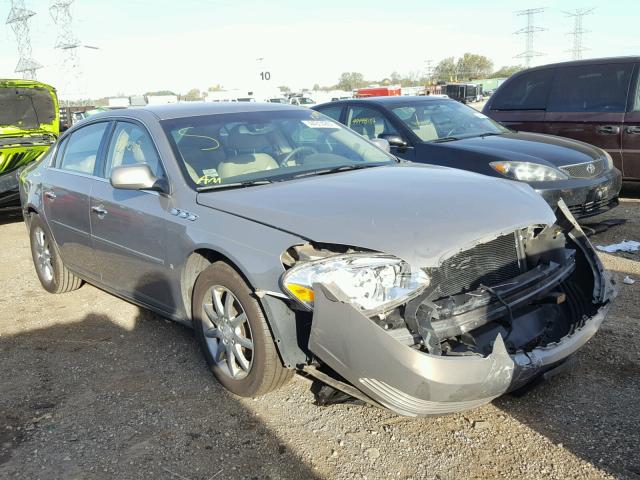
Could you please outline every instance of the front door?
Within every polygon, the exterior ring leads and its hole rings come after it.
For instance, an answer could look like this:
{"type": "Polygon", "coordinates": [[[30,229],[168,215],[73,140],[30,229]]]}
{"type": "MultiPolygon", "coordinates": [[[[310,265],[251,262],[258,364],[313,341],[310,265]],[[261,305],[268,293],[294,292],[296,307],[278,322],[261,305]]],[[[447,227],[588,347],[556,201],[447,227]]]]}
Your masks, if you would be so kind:
{"type": "MultiPolygon", "coordinates": [[[[386,114],[376,108],[356,104],[347,106],[345,121],[346,126],[368,139],[383,138],[387,135],[400,135],[400,132],[386,114]]],[[[400,158],[407,160],[414,160],[415,154],[413,146],[408,143],[406,147],[401,147],[390,145],[390,153],[400,158]]],[[[409,141],[405,137],[404,140],[409,141]]]]}
{"type": "Polygon", "coordinates": [[[113,188],[108,180],[113,167],[147,163],[158,177],[165,174],[148,132],[140,124],[118,121],[109,142],[103,170],[105,178],[92,189],[90,204],[90,219],[95,252],[104,283],[120,293],[143,303],[173,312],[177,301],[171,298],[170,266],[166,262],[166,220],[171,217],[168,197],[153,191],[124,190],[113,188]]]}
{"type": "Polygon", "coordinates": [[[46,172],[43,181],[43,196],[44,212],[63,260],[71,269],[87,277],[99,279],[100,275],[96,265],[92,249],[90,222],[89,217],[91,191],[95,183],[100,181],[95,175],[96,161],[108,123],[102,122],[81,128],[62,140],[58,147],[55,162],[46,172]]]}
{"type": "Polygon", "coordinates": [[[623,126],[627,100],[627,94],[633,68],[631,63],[619,64],[592,64],[559,69],[555,76],[549,98],[545,120],[548,126],[547,133],[571,138],[595,145],[607,151],[612,156],[615,166],[622,171],[622,146],[623,126]]]}
{"type": "MultiPolygon", "coordinates": [[[[623,177],[638,180],[640,179],[640,80],[636,80],[637,84],[633,93],[630,104],[630,111],[625,115],[625,119],[622,137],[623,167],[623,177]]],[[[639,71],[636,78],[640,78],[640,73],[639,71]]]]}

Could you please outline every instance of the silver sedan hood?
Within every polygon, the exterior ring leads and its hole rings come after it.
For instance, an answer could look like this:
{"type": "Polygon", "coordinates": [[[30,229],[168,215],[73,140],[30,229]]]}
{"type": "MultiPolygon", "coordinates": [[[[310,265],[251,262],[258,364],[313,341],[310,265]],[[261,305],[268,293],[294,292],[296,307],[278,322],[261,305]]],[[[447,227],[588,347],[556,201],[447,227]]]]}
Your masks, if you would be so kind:
{"type": "Polygon", "coordinates": [[[460,170],[425,165],[405,164],[310,177],[261,186],[199,193],[197,200],[199,204],[280,229],[314,242],[348,245],[392,254],[417,267],[434,267],[447,257],[474,245],[527,226],[553,224],[555,215],[544,200],[527,185],[519,182],[498,179],[460,170]]]}

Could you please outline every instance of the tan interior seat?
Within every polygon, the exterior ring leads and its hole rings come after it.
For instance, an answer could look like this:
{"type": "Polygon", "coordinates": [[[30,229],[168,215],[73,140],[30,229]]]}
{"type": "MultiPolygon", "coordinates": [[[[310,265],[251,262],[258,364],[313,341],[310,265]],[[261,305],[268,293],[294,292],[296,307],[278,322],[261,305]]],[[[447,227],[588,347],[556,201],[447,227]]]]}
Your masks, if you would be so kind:
{"type": "Polygon", "coordinates": [[[235,156],[231,157],[224,161],[220,162],[218,169],[218,173],[221,178],[226,178],[233,177],[245,174],[275,169],[279,167],[278,162],[269,154],[260,152],[259,149],[270,146],[268,138],[263,134],[249,132],[245,125],[236,125],[229,133],[226,143],[228,148],[237,152],[235,156]]]}

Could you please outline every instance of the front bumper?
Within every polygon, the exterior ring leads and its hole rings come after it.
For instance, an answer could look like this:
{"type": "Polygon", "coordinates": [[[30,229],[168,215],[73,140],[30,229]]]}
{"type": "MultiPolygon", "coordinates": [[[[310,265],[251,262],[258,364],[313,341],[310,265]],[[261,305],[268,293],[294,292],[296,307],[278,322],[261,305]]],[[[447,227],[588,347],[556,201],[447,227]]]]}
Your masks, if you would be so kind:
{"type": "Polygon", "coordinates": [[[15,171],[8,172],[4,174],[0,174],[0,207],[19,205],[19,182],[17,176],[18,172],[14,170],[15,171]]]}
{"type": "Polygon", "coordinates": [[[560,182],[531,183],[531,185],[547,202],[552,208],[556,207],[558,200],[562,198],[575,218],[580,218],[595,215],[603,212],[618,205],[618,198],[622,185],[622,174],[618,169],[614,168],[600,176],[592,179],[572,179],[560,182]]]}
{"type": "Polygon", "coordinates": [[[398,414],[408,416],[440,415],[475,408],[507,392],[521,387],[563,361],[585,344],[598,330],[608,311],[610,304],[605,305],[579,329],[554,344],[525,353],[508,354],[501,336],[497,336],[492,353],[487,356],[441,356],[431,355],[405,345],[390,335],[350,305],[337,299],[326,287],[319,286],[315,301],[315,309],[309,347],[333,369],[373,400],[398,414]]]}
{"type": "Polygon", "coordinates": [[[616,292],[615,287],[583,232],[569,213],[566,206],[561,200],[558,205],[560,222],[567,224],[569,235],[583,255],[583,276],[590,269],[593,276],[593,291],[592,302],[600,307],[588,318],[577,318],[574,328],[554,342],[523,352],[508,353],[501,334],[497,334],[490,353],[483,355],[434,355],[410,346],[392,335],[352,306],[336,288],[329,285],[314,285],[314,311],[308,348],[328,366],[377,403],[401,415],[410,416],[440,415],[475,408],[507,392],[518,389],[562,363],[580,348],[596,333],[606,316],[616,292]]]}

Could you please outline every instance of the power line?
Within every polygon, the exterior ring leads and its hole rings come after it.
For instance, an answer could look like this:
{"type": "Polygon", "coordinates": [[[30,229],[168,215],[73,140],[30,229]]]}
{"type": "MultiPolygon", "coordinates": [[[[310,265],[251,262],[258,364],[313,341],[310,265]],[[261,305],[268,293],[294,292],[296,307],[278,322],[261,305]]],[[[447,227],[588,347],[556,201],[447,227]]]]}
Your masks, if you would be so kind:
{"type": "Polygon", "coordinates": [[[31,38],[29,24],[30,20],[36,13],[26,8],[24,0],[11,0],[11,9],[5,23],[11,26],[16,38],[19,59],[14,72],[21,73],[24,79],[36,79],[36,71],[43,66],[32,58],[32,53],[31,38]]]}
{"type": "Polygon", "coordinates": [[[517,35],[521,34],[525,35],[525,51],[524,51],[513,58],[523,58],[525,61],[525,65],[528,69],[530,67],[532,58],[544,55],[544,54],[533,50],[534,34],[546,30],[545,28],[539,27],[534,24],[535,15],[543,12],[546,8],[534,8],[513,12],[518,16],[526,16],[527,26],[513,33],[517,35]]]}
{"type": "Polygon", "coordinates": [[[574,18],[574,30],[567,35],[573,35],[573,48],[567,51],[572,53],[573,60],[577,60],[582,59],[583,52],[589,48],[583,46],[582,42],[584,33],[588,33],[589,31],[583,29],[583,17],[592,13],[596,8],[592,8],[590,9],[576,9],[572,11],[565,11],[565,16],[574,18]]]}
{"type": "Polygon", "coordinates": [[[61,90],[62,96],[67,98],[74,95],[82,95],[81,79],[82,73],[80,67],[78,53],[79,48],[84,46],[75,35],[73,31],[73,22],[72,7],[75,0],[51,0],[49,11],[57,30],[54,48],[59,50],[61,59],[60,69],[64,76],[63,87],[61,90]]]}

